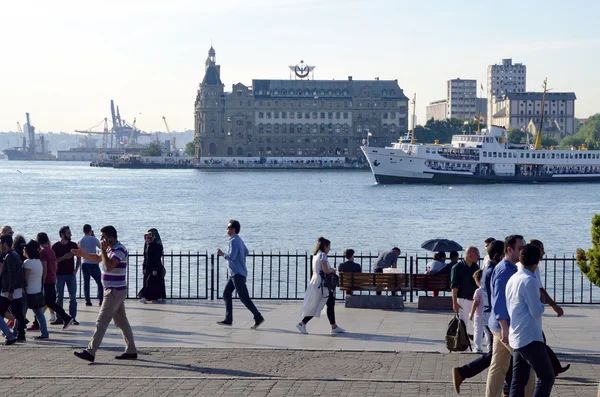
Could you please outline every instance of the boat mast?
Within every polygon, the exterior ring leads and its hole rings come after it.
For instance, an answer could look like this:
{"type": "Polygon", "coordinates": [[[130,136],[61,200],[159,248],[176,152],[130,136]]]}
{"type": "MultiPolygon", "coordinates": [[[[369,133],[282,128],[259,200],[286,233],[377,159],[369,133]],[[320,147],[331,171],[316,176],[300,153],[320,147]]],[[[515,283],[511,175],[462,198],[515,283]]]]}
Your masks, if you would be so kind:
{"type": "Polygon", "coordinates": [[[481,111],[478,111],[477,116],[477,134],[480,134],[481,132],[480,124],[481,122],[481,111]]]}
{"type": "Polygon", "coordinates": [[[412,125],[412,131],[411,144],[416,144],[415,137],[415,124],[416,118],[415,120],[416,104],[416,94],[415,92],[412,103],[413,105],[412,125]]]}
{"type": "Polygon", "coordinates": [[[542,148],[542,132],[543,126],[544,112],[545,102],[547,90],[547,77],[544,81],[543,86],[543,92],[541,108],[540,122],[540,126],[538,132],[536,136],[535,145],[535,149],[538,150],[542,148]]]}

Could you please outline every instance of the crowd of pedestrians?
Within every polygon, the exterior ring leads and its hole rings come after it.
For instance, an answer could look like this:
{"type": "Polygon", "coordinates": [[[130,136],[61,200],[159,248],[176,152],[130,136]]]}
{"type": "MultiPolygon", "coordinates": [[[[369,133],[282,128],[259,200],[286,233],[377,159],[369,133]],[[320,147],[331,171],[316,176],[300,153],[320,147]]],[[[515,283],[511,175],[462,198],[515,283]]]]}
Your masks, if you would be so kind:
{"type": "MultiPolygon", "coordinates": [[[[472,362],[452,369],[452,378],[456,392],[460,393],[460,386],[466,380],[489,368],[486,385],[486,397],[519,396],[549,396],[556,376],[570,368],[562,366],[545,339],[542,329],[542,315],[547,304],[561,317],[564,310],[554,302],[543,287],[538,266],[545,253],[543,243],[538,240],[525,241],[522,235],[510,235],[503,240],[486,239],[486,257],[481,270],[478,264],[481,255],[476,247],[468,247],[461,261],[453,251],[451,255],[450,280],[453,308],[473,336],[476,351],[483,354],[472,362]],[[485,353],[482,345],[484,334],[487,344],[485,353]]],[[[42,232],[28,242],[21,236],[15,236],[11,227],[3,226],[0,230],[0,315],[10,321],[0,320],[0,329],[6,337],[5,345],[25,341],[26,331],[41,331],[35,339],[43,340],[51,337],[44,311],[49,310],[57,316],[49,325],[62,325],[63,330],[77,325],[76,274],[82,268],[86,306],[93,306],[90,290],[91,278],[97,283],[99,309],[94,332],[86,350],[73,353],[81,359],[93,362],[111,320],[121,331],[127,348],[117,359],[133,360],[138,358],[133,334],[126,312],[128,250],[119,242],[117,231],[113,226],[102,227],[100,240],[96,238],[90,225],[83,225],[83,238],[73,243],[70,227],[64,226],[58,230],[59,241],[51,245],[48,235],[42,232]],[[68,313],[62,306],[65,286],[69,295],[68,313]],[[27,313],[30,308],[36,320],[26,329],[27,313]]],[[[337,272],[328,259],[332,242],[321,236],[313,252],[312,275],[305,293],[297,329],[307,335],[307,325],[314,317],[318,318],[325,307],[332,334],[346,332],[335,321],[335,280],[337,272]]],[[[229,244],[227,252],[217,249],[217,254],[227,260],[229,277],[224,290],[225,318],[218,325],[229,326],[233,324],[233,291],[254,317],[254,330],[266,320],[251,300],[246,284],[248,249],[239,235],[241,227],[239,221],[232,219],[227,226],[229,244]]],[[[166,297],[162,242],[157,229],[150,229],[144,236],[144,285],[139,294],[141,302],[153,301],[162,302],[166,297]]],[[[375,264],[375,273],[394,266],[401,251],[396,247],[382,253],[375,264]]],[[[347,261],[340,265],[342,271],[361,272],[361,266],[354,262],[354,250],[348,249],[344,254],[347,261]]],[[[444,255],[437,253],[428,269],[429,273],[438,273],[446,268],[444,255]]]]}

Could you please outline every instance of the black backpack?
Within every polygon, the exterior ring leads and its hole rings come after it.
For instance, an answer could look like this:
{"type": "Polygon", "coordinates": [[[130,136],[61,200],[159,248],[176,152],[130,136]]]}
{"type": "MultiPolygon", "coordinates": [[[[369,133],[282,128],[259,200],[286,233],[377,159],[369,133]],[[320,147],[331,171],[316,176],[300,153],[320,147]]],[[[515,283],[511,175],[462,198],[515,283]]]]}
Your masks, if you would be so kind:
{"type": "Polygon", "coordinates": [[[468,337],[466,325],[464,323],[460,318],[458,313],[455,313],[455,316],[449,321],[446,334],[445,340],[446,346],[450,352],[456,351],[460,352],[468,349],[472,350],[469,337],[468,337]]]}

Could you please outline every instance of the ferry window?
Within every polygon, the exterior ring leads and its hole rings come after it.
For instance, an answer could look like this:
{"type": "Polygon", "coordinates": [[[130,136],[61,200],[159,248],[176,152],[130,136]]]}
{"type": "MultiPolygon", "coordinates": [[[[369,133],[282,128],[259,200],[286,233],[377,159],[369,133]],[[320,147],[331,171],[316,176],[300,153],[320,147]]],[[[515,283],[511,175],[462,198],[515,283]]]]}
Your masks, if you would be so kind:
{"type": "Polygon", "coordinates": [[[564,159],[564,153],[561,153],[560,156],[561,159],[564,159]]]}
{"type": "Polygon", "coordinates": [[[553,159],[555,158],[555,154],[553,152],[551,155],[552,160],[553,159]]]}
{"type": "Polygon", "coordinates": [[[483,157],[487,157],[487,152],[484,151],[483,153],[483,157]]]}
{"type": "Polygon", "coordinates": [[[493,157],[496,158],[497,156],[497,152],[493,152],[493,157]]]}
{"type": "Polygon", "coordinates": [[[523,153],[520,153],[520,158],[523,158],[523,153]]]}
{"type": "Polygon", "coordinates": [[[542,157],[543,159],[546,158],[545,153],[542,153],[542,157]]]}
{"type": "Polygon", "coordinates": [[[526,158],[530,158],[530,154],[528,153],[526,153],[526,158]]]}
{"type": "Polygon", "coordinates": [[[505,158],[507,158],[507,154],[508,153],[504,152],[502,157],[505,158]]]}

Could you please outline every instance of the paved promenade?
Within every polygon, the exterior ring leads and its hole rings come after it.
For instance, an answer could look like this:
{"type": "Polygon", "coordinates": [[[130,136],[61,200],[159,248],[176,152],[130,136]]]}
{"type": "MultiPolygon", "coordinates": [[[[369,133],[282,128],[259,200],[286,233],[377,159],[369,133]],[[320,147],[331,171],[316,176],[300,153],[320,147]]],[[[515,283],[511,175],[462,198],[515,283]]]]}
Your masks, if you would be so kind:
{"type": "MultiPolygon", "coordinates": [[[[298,316],[299,302],[256,302],[267,320],[259,330],[250,330],[251,314],[236,304],[233,327],[222,327],[215,324],[224,315],[221,302],[179,302],[143,305],[135,301],[128,301],[127,308],[140,352],[140,360],[120,363],[112,357],[124,348],[120,334],[112,325],[94,364],[88,364],[71,355],[73,350],[86,345],[91,335],[97,308],[80,305],[79,324],[64,332],[51,325],[51,340],[1,348],[0,362],[11,364],[0,366],[0,395],[23,396],[105,396],[317,396],[455,396],[449,374],[452,367],[473,360],[476,354],[447,353],[442,341],[450,313],[420,312],[410,306],[402,312],[337,308],[338,323],[348,330],[347,334],[330,336],[326,319],[314,320],[308,325],[309,335],[301,335],[294,327],[298,316]]],[[[557,380],[553,396],[595,396],[600,374],[600,322],[597,306],[567,306],[563,318],[544,317],[545,333],[564,363],[571,363],[572,368],[557,380]]],[[[485,377],[484,373],[463,383],[461,396],[480,396],[484,395],[485,377]]]]}

